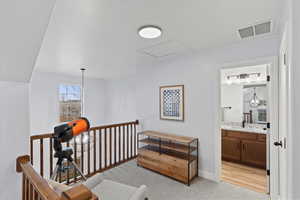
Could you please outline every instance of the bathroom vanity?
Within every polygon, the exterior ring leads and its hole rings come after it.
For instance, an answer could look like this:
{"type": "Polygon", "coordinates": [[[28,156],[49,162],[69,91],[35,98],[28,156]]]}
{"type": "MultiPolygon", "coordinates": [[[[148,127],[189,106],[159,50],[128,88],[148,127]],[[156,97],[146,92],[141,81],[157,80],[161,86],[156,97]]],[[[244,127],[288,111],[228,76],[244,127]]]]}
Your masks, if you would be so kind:
{"type": "Polygon", "coordinates": [[[264,130],[252,132],[251,133],[251,129],[249,130],[241,128],[239,129],[227,129],[221,129],[222,135],[222,160],[234,162],[248,165],[261,168],[266,169],[267,159],[267,136],[264,130]]]}

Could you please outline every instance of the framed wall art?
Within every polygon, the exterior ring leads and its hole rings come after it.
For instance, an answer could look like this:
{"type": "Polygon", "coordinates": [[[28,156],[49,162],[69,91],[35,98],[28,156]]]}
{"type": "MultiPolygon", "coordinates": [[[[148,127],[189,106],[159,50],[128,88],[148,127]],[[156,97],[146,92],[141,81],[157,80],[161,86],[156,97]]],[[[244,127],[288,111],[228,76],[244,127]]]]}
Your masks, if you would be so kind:
{"type": "Polygon", "coordinates": [[[184,85],[175,85],[171,86],[161,86],[160,89],[160,119],[167,120],[171,120],[184,121],[184,85]]]}

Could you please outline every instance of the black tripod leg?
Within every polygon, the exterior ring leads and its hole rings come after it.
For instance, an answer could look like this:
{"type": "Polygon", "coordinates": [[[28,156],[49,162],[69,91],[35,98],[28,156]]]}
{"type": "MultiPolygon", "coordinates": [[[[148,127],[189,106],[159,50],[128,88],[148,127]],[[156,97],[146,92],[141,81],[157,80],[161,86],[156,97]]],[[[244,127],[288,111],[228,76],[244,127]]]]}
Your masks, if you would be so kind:
{"type": "Polygon", "coordinates": [[[56,181],[58,171],[59,167],[59,165],[56,165],[56,166],[51,177],[49,178],[52,180],[56,181]]]}
{"type": "Polygon", "coordinates": [[[71,162],[75,169],[75,177],[76,175],[76,171],[78,171],[83,179],[86,181],[87,179],[80,169],[74,161],[71,161],[71,162]]]}
{"type": "Polygon", "coordinates": [[[57,162],[56,166],[51,177],[49,178],[52,180],[56,181],[58,173],[62,168],[62,166],[63,158],[59,158],[57,162]]]}

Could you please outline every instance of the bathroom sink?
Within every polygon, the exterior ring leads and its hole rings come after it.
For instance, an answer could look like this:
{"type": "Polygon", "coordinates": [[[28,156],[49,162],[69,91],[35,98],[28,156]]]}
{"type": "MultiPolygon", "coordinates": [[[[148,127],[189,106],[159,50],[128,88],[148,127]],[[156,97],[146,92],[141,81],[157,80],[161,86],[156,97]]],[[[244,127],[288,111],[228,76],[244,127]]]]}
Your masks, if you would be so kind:
{"type": "Polygon", "coordinates": [[[239,131],[246,132],[255,133],[266,134],[267,132],[267,130],[262,127],[257,127],[252,125],[248,125],[245,127],[233,125],[222,125],[221,128],[226,130],[239,131]]]}

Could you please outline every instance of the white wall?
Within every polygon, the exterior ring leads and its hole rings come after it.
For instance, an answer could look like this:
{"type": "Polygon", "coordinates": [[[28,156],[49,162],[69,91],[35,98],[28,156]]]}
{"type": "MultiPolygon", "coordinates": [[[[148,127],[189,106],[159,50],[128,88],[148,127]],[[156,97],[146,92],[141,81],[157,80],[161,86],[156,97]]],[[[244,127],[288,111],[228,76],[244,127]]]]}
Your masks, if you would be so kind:
{"type": "MultiPolygon", "coordinates": [[[[142,129],[149,129],[191,136],[198,137],[200,141],[200,165],[201,175],[212,178],[216,177],[215,170],[215,135],[218,131],[217,125],[219,117],[218,113],[220,84],[219,83],[220,77],[219,72],[224,63],[255,59],[261,57],[277,56],[278,52],[278,44],[279,38],[275,37],[270,39],[244,42],[212,51],[204,51],[191,56],[181,57],[174,59],[168,59],[151,65],[139,66],[136,77],[124,80],[119,80],[118,84],[113,84],[114,95],[119,99],[119,103],[113,102],[112,106],[117,106],[111,114],[111,119],[116,119],[121,115],[123,120],[136,118],[140,120],[142,129]],[[173,85],[176,84],[185,84],[185,122],[164,121],[159,119],[159,86],[166,85],[173,85]],[[128,98],[128,94],[134,96],[128,98]],[[135,107],[131,104],[136,103],[135,107]],[[128,100],[120,100],[124,98],[128,100]],[[135,89],[135,94],[132,93],[135,89]]],[[[111,112],[108,109],[107,113],[111,112]]]]}
{"type": "Polygon", "coordinates": [[[0,199],[21,199],[21,177],[16,171],[16,159],[18,156],[26,154],[28,151],[29,143],[28,145],[29,137],[29,107],[28,92],[29,88],[28,84],[11,82],[0,82],[0,108],[1,112],[0,129],[0,153],[1,157],[0,162],[0,175],[1,179],[0,186],[0,199]]]}
{"type": "Polygon", "coordinates": [[[54,7],[56,0],[45,0],[47,1],[32,0],[20,1],[0,0],[0,22],[1,26],[0,49],[0,80],[5,81],[29,82],[35,63],[37,57],[49,22],[53,7],[54,7]]]}
{"type": "Polygon", "coordinates": [[[125,79],[119,80],[114,80],[106,81],[106,88],[105,86],[106,91],[105,95],[107,102],[105,112],[105,120],[106,124],[133,121],[137,120],[136,105],[136,88],[140,83],[136,82],[134,77],[130,77],[125,79]]]}
{"type": "MultiPolygon", "coordinates": [[[[59,123],[59,102],[58,89],[60,84],[75,84],[80,85],[81,81],[80,77],[76,77],[61,75],[53,73],[34,72],[30,85],[30,107],[31,129],[31,134],[38,134],[42,133],[53,132],[53,127],[59,123]]],[[[106,98],[105,89],[105,81],[101,80],[93,79],[86,79],[85,84],[85,116],[87,116],[91,123],[91,126],[101,125],[101,124],[105,123],[105,103],[106,98]]]]}
{"type": "Polygon", "coordinates": [[[287,141],[290,141],[289,145],[290,149],[289,163],[291,166],[291,172],[289,176],[291,179],[291,199],[300,199],[300,192],[299,188],[300,180],[300,155],[299,157],[300,148],[299,144],[300,138],[299,129],[300,131],[300,125],[299,121],[300,117],[300,93],[299,89],[300,81],[300,59],[299,55],[300,49],[300,0],[294,0],[289,4],[290,1],[287,2],[288,6],[288,10],[290,14],[288,19],[288,23],[289,27],[288,28],[291,33],[289,40],[288,51],[289,57],[289,61],[291,65],[292,91],[293,96],[292,103],[292,128],[290,132],[290,139],[287,141]]]}

